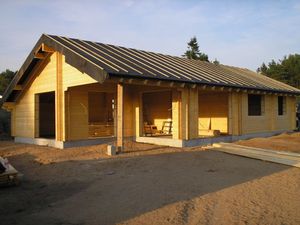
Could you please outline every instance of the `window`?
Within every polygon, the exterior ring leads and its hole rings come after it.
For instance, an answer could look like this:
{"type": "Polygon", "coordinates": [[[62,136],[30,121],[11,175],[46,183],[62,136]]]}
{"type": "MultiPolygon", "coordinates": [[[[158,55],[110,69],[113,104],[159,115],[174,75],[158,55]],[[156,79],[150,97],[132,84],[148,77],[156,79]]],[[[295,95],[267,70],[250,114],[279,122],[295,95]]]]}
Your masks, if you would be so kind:
{"type": "Polygon", "coordinates": [[[264,99],[262,95],[258,95],[250,94],[248,96],[248,115],[251,116],[258,116],[263,115],[264,111],[264,99]]]}
{"type": "Polygon", "coordinates": [[[282,96],[278,96],[278,115],[284,115],[286,112],[286,97],[282,96]]]}

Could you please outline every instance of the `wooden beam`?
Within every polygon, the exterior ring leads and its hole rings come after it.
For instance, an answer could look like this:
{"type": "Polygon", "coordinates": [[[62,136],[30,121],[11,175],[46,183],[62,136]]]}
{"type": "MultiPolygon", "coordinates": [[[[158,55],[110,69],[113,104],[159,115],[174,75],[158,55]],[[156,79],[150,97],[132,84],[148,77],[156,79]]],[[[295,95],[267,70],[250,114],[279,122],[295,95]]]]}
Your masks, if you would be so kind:
{"type": "Polygon", "coordinates": [[[43,52],[51,53],[55,52],[55,50],[49,47],[43,43],[42,42],[41,49],[43,52]]]}
{"type": "Polygon", "coordinates": [[[122,83],[118,83],[117,86],[117,151],[118,153],[122,152],[122,151],[124,147],[124,84],[122,83]]]}
{"type": "Polygon", "coordinates": [[[39,59],[45,59],[47,55],[44,53],[37,52],[34,54],[34,58],[39,59]]]}
{"type": "Polygon", "coordinates": [[[22,85],[16,85],[14,88],[14,90],[18,90],[19,91],[23,90],[22,85]]]}
{"type": "Polygon", "coordinates": [[[14,106],[15,108],[15,102],[4,102],[2,106],[2,108],[6,110],[6,111],[10,111],[13,110],[14,106]]]}
{"type": "Polygon", "coordinates": [[[22,90],[20,94],[17,96],[16,101],[17,102],[21,99],[27,89],[32,83],[36,77],[50,61],[49,53],[46,58],[43,60],[39,61],[32,71],[31,72],[32,75],[30,76],[29,77],[22,86],[22,90]]]}

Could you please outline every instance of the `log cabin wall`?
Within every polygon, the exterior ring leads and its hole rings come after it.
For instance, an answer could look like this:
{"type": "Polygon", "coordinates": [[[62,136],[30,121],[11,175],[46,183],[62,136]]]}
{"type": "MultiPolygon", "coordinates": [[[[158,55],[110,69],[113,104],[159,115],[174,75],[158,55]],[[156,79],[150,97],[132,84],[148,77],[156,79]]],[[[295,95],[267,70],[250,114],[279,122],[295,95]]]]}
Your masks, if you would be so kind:
{"type": "Polygon", "coordinates": [[[215,130],[220,130],[222,134],[223,133],[228,133],[228,93],[224,92],[203,92],[203,91],[199,93],[199,117],[198,121],[199,125],[199,130],[206,130],[210,129],[215,130]]]}

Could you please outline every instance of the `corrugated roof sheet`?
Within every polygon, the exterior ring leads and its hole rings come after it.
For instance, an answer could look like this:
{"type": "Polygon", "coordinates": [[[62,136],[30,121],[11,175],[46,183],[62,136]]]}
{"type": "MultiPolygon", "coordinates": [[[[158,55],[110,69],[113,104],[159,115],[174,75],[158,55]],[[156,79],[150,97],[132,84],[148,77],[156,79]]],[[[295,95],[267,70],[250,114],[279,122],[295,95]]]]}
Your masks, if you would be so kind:
{"type": "Polygon", "coordinates": [[[283,92],[300,92],[295,88],[249,70],[239,68],[220,65],[216,65],[212,63],[178,57],[129,48],[71,38],[51,35],[46,36],[69,48],[96,64],[111,75],[120,75],[122,76],[168,80],[183,82],[187,82],[207,84],[211,85],[228,86],[244,88],[283,92]]]}
{"type": "Polygon", "coordinates": [[[102,82],[109,76],[114,76],[134,78],[152,79],[201,84],[259,90],[300,95],[300,90],[283,83],[246,69],[222,65],[216,65],[212,63],[196,60],[192,60],[184,58],[129,48],[89,41],[53,35],[43,34],[31,52],[7,89],[3,97],[3,101],[14,101],[17,95],[13,93],[13,87],[18,84],[22,84],[38,61],[40,60],[35,57],[35,53],[41,44],[43,43],[66,56],[66,61],[73,66],[89,75],[100,82],[102,82]]]}

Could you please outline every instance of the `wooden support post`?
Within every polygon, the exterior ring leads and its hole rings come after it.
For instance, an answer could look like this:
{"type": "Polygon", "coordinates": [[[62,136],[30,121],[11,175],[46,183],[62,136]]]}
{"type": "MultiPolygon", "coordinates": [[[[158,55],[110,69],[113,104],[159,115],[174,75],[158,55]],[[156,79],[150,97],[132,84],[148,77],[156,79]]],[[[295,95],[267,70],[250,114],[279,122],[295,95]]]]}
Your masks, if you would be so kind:
{"type": "Polygon", "coordinates": [[[272,95],[270,96],[264,96],[268,102],[268,98],[270,102],[269,104],[270,104],[269,108],[270,112],[270,130],[272,131],[276,130],[276,125],[277,119],[276,121],[277,113],[277,106],[276,108],[277,104],[276,103],[277,97],[272,95]]]}
{"type": "Polygon", "coordinates": [[[240,93],[232,92],[231,95],[230,99],[231,103],[230,102],[229,106],[231,109],[231,111],[229,115],[229,129],[230,127],[229,133],[232,135],[241,135],[242,131],[241,122],[242,124],[242,107],[241,103],[242,99],[242,95],[240,93]]]}
{"type": "Polygon", "coordinates": [[[172,92],[172,135],[173,139],[179,139],[181,138],[180,129],[180,107],[181,95],[180,91],[174,90],[172,92]]]}
{"type": "Polygon", "coordinates": [[[181,96],[180,113],[180,121],[181,139],[186,140],[190,139],[189,138],[189,118],[188,120],[189,112],[189,90],[187,89],[183,89],[181,92],[181,96]]]}
{"type": "Polygon", "coordinates": [[[140,92],[139,92],[135,95],[134,96],[134,101],[135,119],[135,136],[138,137],[142,136],[142,132],[143,126],[142,128],[143,123],[142,105],[142,96],[140,92]]]}
{"type": "Polygon", "coordinates": [[[287,109],[290,109],[290,116],[289,114],[290,122],[290,128],[291,130],[295,130],[297,128],[296,125],[296,121],[295,117],[296,113],[296,97],[292,96],[294,97],[286,97],[286,109],[288,114],[289,110],[287,109]]]}
{"type": "Polygon", "coordinates": [[[16,123],[15,118],[15,109],[12,109],[11,112],[11,124],[10,122],[11,126],[11,136],[14,137],[15,135],[15,127],[16,123]]]}
{"type": "Polygon", "coordinates": [[[55,101],[55,107],[56,119],[55,117],[56,125],[56,140],[59,141],[63,141],[64,139],[64,96],[62,77],[62,63],[63,65],[62,58],[62,54],[58,52],[56,52],[56,82],[55,101]]]}
{"type": "Polygon", "coordinates": [[[117,86],[117,152],[119,153],[123,150],[124,146],[124,86],[122,83],[118,83],[117,86]]]}
{"type": "Polygon", "coordinates": [[[198,89],[196,88],[194,89],[189,89],[189,93],[188,112],[188,139],[193,139],[198,138],[199,129],[198,128],[199,107],[198,98],[198,89]]]}
{"type": "Polygon", "coordinates": [[[172,110],[173,132],[173,139],[181,139],[186,140],[193,139],[198,137],[198,88],[192,89],[187,89],[187,88],[179,91],[175,90],[172,93],[172,110]]]}
{"type": "Polygon", "coordinates": [[[229,93],[228,96],[228,120],[227,118],[228,127],[227,131],[229,135],[232,135],[233,133],[233,110],[232,97],[232,93],[229,93]]]}

